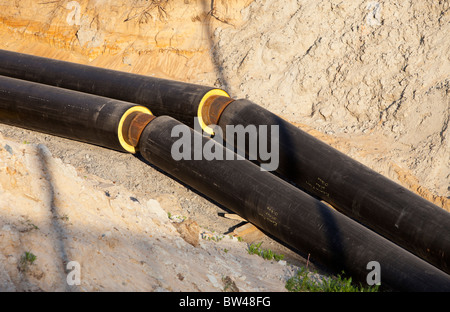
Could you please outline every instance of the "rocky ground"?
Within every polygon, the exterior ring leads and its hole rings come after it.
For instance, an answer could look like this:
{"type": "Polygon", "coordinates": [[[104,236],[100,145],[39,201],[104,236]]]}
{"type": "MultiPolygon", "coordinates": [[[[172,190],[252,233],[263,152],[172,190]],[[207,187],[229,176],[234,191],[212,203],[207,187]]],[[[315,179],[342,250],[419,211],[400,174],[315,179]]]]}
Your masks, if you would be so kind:
{"type": "MultiPolygon", "coordinates": [[[[449,114],[450,30],[448,2],[429,1],[393,3],[386,1],[192,1],[82,0],[41,2],[23,1],[0,1],[0,48],[142,74],[223,87],[235,98],[247,98],[267,108],[347,154],[449,211],[449,114]]],[[[232,286],[241,291],[283,291],[286,280],[308,260],[265,235],[250,237],[244,242],[223,235],[242,222],[222,217],[226,210],[132,155],[0,124],[0,290],[23,291],[94,291],[98,290],[221,291],[232,286]],[[263,246],[285,256],[286,262],[269,261],[247,253],[248,243],[263,241],[263,246]],[[81,284],[72,286],[67,283],[70,261],[76,261],[81,267],[81,284]],[[32,263],[23,258],[26,252],[37,257],[32,263]],[[182,224],[175,216],[187,217],[182,224]],[[217,242],[210,237],[223,238],[217,242]]]]}

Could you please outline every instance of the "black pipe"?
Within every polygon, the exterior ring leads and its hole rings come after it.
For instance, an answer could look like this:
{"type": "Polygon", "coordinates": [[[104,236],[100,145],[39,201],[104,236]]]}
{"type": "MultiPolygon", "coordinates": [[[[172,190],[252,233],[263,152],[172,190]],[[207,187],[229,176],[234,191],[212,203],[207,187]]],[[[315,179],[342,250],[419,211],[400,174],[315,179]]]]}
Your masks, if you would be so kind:
{"type": "Polygon", "coordinates": [[[169,115],[192,127],[194,118],[197,114],[198,105],[211,95],[218,95],[227,96],[226,92],[220,89],[206,86],[135,74],[79,64],[19,53],[4,50],[0,50],[0,75],[11,77],[83,92],[116,99],[146,106],[157,116],[162,115],[169,115]]]}
{"type": "MultiPolygon", "coordinates": [[[[346,215],[358,221],[446,272],[450,274],[450,214],[444,210],[371,169],[354,160],[323,142],[301,130],[267,110],[247,100],[237,100],[227,105],[221,114],[218,123],[226,139],[226,126],[231,125],[258,125],[277,126],[279,130],[279,161],[278,173],[309,193],[327,202],[346,215]]],[[[240,153],[248,154],[249,144],[245,144],[246,150],[240,153]]],[[[269,142],[272,137],[268,135],[269,142]]]]}
{"type": "Polygon", "coordinates": [[[225,133],[227,125],[278,125],[280,130],[279,164],[277,172],[309,193],[330,203],[337,209],[374,230],[446,272],[450,274],[450,214],[435,205],[341,153],[259,106],[245,100],[221,99],[225,92],[218,89],[82,65],[29,55],[0,50],[0,74],[75,90],[119,99],[147,106],[156,115],[169,115],[190,126],[195,126],[193,117],[198,117],[203,130],[212,133],[205,120],[218,123],[225,133]]]}
{"type": "Polygon", "coordinates": [[[191,157],[195,157],[196,142],[201,142],[201,149],[205,150],[206,146],[225,156],[227,150],[222,146],[170,117],[153,117],[147,109],[136,105],[73,91],[6,77],[0,77],[0,122],[121,150],[125,149],[122,141],[137,148],[147,161],[255,224],[315,260],[338,270],[343,270],[357,280],[364,282],[368,272],[366,265],[371,261],[376,261],[381,265],[381,282],[396,290],[405,291],[450,291],[450,276],[352,220],[270,173],[262,171],[258,166],[246,160],[216,160],[173,160],[172,148],[181,138],[172,135],[173,128],[180,127],[187,134],[183,139],[190,138],[188,145],[191,157]]]}
{"type": "Polygon", "coordinates": [[[151,112],[146,108],[135,104],[74,91],[35,83],[8,77],[0,76],[0,122],[2,123],[51,134],[71,139],[102,146],[121,151],[135,152],[135,148],[126,142],[123,138],[120,129],[123,123],[122,116],[137,112],[151,112]]]}
{"type": "MultiPolygon", "coordinates": [[[[215,150],[223,155],[223,160],[194,160],[194,148],[191,149],[190,160],[182,159],[175,162],[171,155],[173,145],[180,139],[169,135],[174,127],[180,127],[180,123],[171,117],[163,116],[152,120],[142,133],[139,145],[140,154],[152,164],[238,214],[247,220],[305,254],[310,254],[311,258],[336,270],[343,270],[356,280],[365,283],[368,272],[367,265],[370,261],[377,261],[381,268],[381,282],[399,291],[450,291],[450,276],[377,234],[274,175],[260,170],[258,166],[246,160],[227,160],[224,146],[215,143],[215,150]]],[[[190,142],[201,141],[202,148],[210,144],[212,140],[189,128],[190,142]]]]}

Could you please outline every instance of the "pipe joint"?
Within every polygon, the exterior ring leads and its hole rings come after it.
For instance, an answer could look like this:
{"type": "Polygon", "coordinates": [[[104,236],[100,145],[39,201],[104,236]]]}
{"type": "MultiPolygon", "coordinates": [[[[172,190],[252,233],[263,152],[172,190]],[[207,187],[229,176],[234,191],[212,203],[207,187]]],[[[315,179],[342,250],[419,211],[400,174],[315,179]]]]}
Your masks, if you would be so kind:
{"type": "Polygon", "coordinates": [[[218,124],[219,119],[222,113],[228,105],[234,101],[232,98],[218,95],[214,95],[207,98],[202,108],[201,114],[204,122],[207,125],[214,125],[218,124]]]}
{"type": "Polygon", "coordinates": [[[128,117],[125,122],[123,131],[124,139],[127,143],[134,147],[137,147],[139,143],[140,137],[143,131],[148,124],[156,117],[152,115],[140,112],[135,112],[128,117]]]}
{"type": "Polygon", "coordinates": [[[134,106],[126,111],[122,117],[119,123],[118,131],[119,141],[123,148],[127,151],[131,153],[136,153],[139,142],[140,137],[142,133],[145,128],[155,117],[147,108],[140,106],[134,106]]]}
{"type": "Polygon", "coordinates": [[[224,97],[224,98],[232,101],[227,92],[221,89],[212,89],[205,94],[198,105],[197,110],[197,115],[198,121],[202,129],[207,133],[213,136],[214,132],[208,125],[214,124],[212,122],[220,117],[220,115],[215,118],[210,118],[209,113],[209,108],[204,109],[204,106],[210,106],[215,99],[219,97],[224,97]],[[206,118],[206,120],[203,119],[206,118]]]}

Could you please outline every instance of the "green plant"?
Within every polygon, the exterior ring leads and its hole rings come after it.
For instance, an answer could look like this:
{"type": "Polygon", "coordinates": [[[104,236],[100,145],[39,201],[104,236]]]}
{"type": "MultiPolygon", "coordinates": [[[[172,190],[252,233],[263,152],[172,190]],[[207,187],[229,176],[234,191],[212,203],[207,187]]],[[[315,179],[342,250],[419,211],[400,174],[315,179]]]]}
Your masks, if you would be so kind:
{"type": "Polygon", "coordinates": [[[379,288],[379,285],[364,287],[361,285],[358,286],[353,283],[351,278],[345,278],[338,274],[336,277],[326,277],[322,279],[314,278],[312,275],[317,272],[310,272],[307,268],[302,268],[297,272],[295,276],[291,278],[286,282],[285,287],[288,291],[295,292],[377,292],[379,288]]]}
{"type": "Polygon", "coordinates": [[[280,254],[280,255],[274,253],[272,250],[268,249],[263,250],[260,248],[262,244],[262,242],[261,242],[257,244],[253,244],[249,245],[248,249],[248,253],[251,254],[256,254],[262,257],[263,259],[268,260],[273,260],[279,261],[284,259],[284,255],[280,254]]]}
{"type": "Polygon", "coordinates": [[[30,264],[31,264],[35,261],[37,257],[33,253],[29,252],[25,252],[25,254],[23,256],[24,260],[30,264]]]}
{"type": "Polygon", "coordinates": [[[251,254],[259,254],[259,249],[262,243],[261,241],[261,243],[254,245],[256,244],[253,244],[249,245],[248,249],[248,253],[251,254]]]}
{"type": "Polygon", "coordinates": [[[19,268],[23,271],[25,271],[28,267],[29,265],[33,264],[37,257],[33,253],[26,251],[22,256],[20,262],[20,266],[19,268]]]}

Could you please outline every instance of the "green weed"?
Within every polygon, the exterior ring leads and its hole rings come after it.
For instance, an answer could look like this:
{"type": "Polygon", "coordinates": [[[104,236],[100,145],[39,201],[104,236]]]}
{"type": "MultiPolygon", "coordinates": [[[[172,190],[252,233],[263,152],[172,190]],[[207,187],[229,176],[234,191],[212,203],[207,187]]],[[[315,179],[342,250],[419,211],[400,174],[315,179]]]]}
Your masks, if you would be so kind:
{"type": "Polygon", "coordinates": [[[345,278],[338,274],[336,277],[326,277],[322,279],[314,278],[314,274],[305,268],[300,269],[296,275],[288,280],[285,285],[286,289],[291,292],[378,292],[379,286],[377,285],[364,287],[360,285],[358,286],[353,283],[351,278],[345,278]]]}
{"type": "Polygon", "coordinates": [[[272,251],[269,249],[261,249],[262,242],[261,242],[257,244],[253,244],[249,245],[248,252],[250,254],[255,254],[261,256],[263,259],[268,260],[272,260],[279,261],[284,259],[284,255],[280,254],[281,255],[276,254],[272,251]]]}
{"type": "Polygon", "coordinates": [[[20,261],[19,269],[22,271],[26,271],[29,265],[33,264],[37,257],[32,252],[28,252],[28,251],[24,253],[21,258],[20,261]]]}

